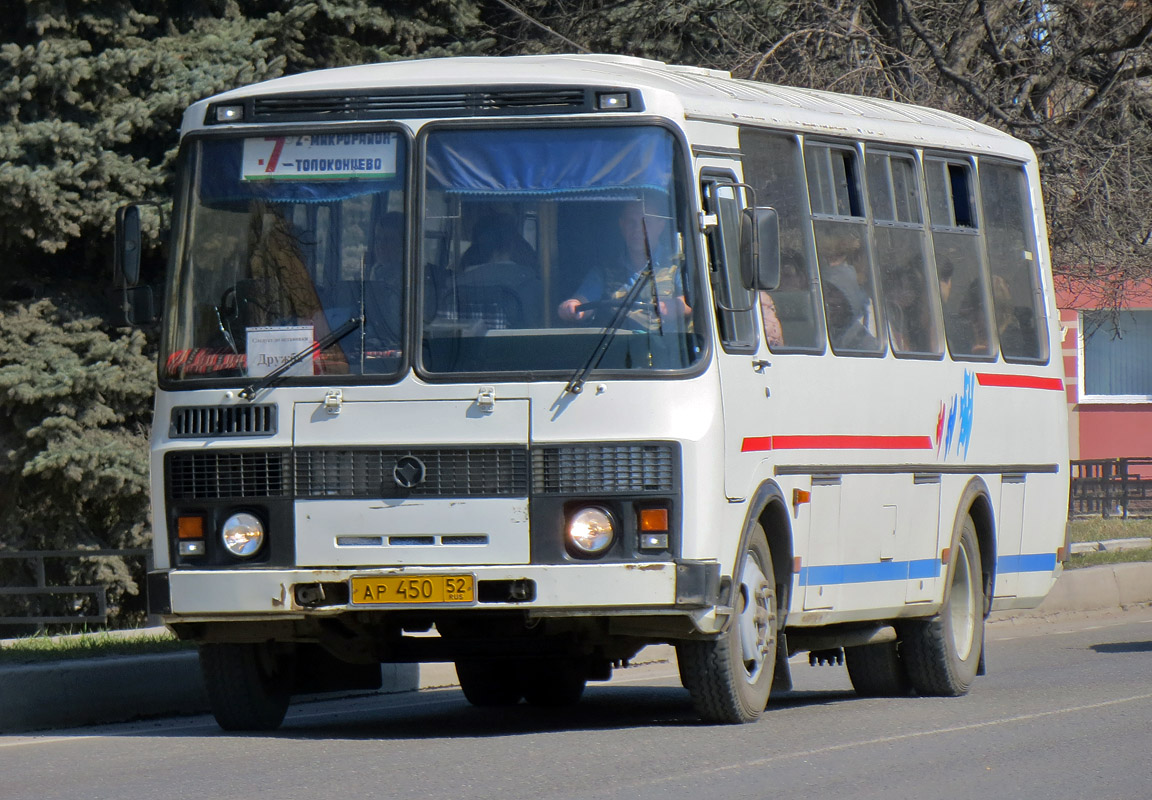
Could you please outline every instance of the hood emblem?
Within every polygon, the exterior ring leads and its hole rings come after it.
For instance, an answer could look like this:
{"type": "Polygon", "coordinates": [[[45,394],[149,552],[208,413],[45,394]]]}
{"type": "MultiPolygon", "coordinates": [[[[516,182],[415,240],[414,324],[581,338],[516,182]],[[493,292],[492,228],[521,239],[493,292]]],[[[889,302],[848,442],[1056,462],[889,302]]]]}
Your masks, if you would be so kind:
{"type": "Polygon", "coordinates": [[[396,485],[404,489],[412,489],[424,482],[427,472],[425,464],[417,457],[410,455],[405,455],[398,459],[393,470],[393,479],[396,485]]]}

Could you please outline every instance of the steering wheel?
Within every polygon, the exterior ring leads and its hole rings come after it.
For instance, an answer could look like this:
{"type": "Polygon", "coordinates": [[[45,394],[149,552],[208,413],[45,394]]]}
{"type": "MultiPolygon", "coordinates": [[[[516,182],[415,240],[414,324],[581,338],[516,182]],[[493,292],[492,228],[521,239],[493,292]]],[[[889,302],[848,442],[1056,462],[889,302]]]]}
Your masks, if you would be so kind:
{"type": "MultiPolygon", "coordinates": [[[[613,298],[613,299],[590,301],[581,304],[576,307],[576,312],[592,312],[590,317],[580,320],[580,322],[593,322],[600,321],[607,322],[611,320],[623,305],[624,299],[613,298]]],[[[652,300],[637,298],[628,305],[628,312],[635,310],[652,310],[652,300]]]]}

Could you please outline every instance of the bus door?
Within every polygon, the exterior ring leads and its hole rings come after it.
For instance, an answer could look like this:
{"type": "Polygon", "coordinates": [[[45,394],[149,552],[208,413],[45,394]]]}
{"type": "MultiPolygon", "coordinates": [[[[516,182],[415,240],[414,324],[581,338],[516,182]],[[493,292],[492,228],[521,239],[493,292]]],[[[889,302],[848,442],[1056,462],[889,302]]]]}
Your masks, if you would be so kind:
{"type": "Polygon", "coordinates": [[[765,453],[744,447],[745,439],[754,429],[764,427],[764,416],[770,413],[768,373],[770,366],[767,350],[759,335],[756,308],[758,299],[755,293],[744,288],[740,278],[739,249],[739,229],[741,210],[746,203],[745,191],[731,172],[704,172],[701,191],[708,228],[709,277],[719,325],[720,347],[716,355],[720,375],[725,435],[725,496],[731,499],[745,499],[756,489],[752,482],[765,453]]]}

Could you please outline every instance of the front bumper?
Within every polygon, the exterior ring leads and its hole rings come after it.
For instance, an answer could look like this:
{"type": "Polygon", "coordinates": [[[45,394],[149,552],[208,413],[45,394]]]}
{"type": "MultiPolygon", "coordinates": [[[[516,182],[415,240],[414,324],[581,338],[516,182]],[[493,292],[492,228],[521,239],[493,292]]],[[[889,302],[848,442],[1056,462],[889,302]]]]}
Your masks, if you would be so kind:
{"type": "Polygon", "coordinates": [[[628,615],[649,611],[690,611],[711,608],[717,604],[720,590],[720,571],[718,562],[689,561],[640,563],[398,568],[199,570],[179,569],[150,573],[148,583],[148,610],[170,623],[235,619],[283,619],[361,611],[406,611],[436,609],[517,609],[539,616],[589,615],[594,616],[628,615]],[[516,582],[534,587],[530,599],[486,601],[468,603],[380,605],[342,603],[308,606],[298,604],[296,586],[322,584],[346,585],[353,576],[402,575],[416,577],[429,574],[444,575],[472,574],[478,584],[516,582]]]}

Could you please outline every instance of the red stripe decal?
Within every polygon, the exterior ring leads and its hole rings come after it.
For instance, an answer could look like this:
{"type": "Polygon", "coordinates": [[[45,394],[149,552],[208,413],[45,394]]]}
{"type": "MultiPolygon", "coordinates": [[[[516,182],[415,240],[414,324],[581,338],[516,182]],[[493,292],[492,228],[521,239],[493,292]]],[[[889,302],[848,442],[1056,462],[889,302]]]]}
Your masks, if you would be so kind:
{"type": "Polygon", "coordinates": [[[742,452],[808,449],[834,450],[853,449],[934,449],[932,439],[928,436],[880,435],[785,435],[781,436],[751,437],[743,439],[742,452]]]}
{"type": "Polygon", "coordinates": [[[1021,375],[985,373],[977,373],[977,378],[979,385],[992,387],[1025,388],[1059,391],[1064,390],[1064,382],[1058,378],[1036,377],[1021,375]]]}

